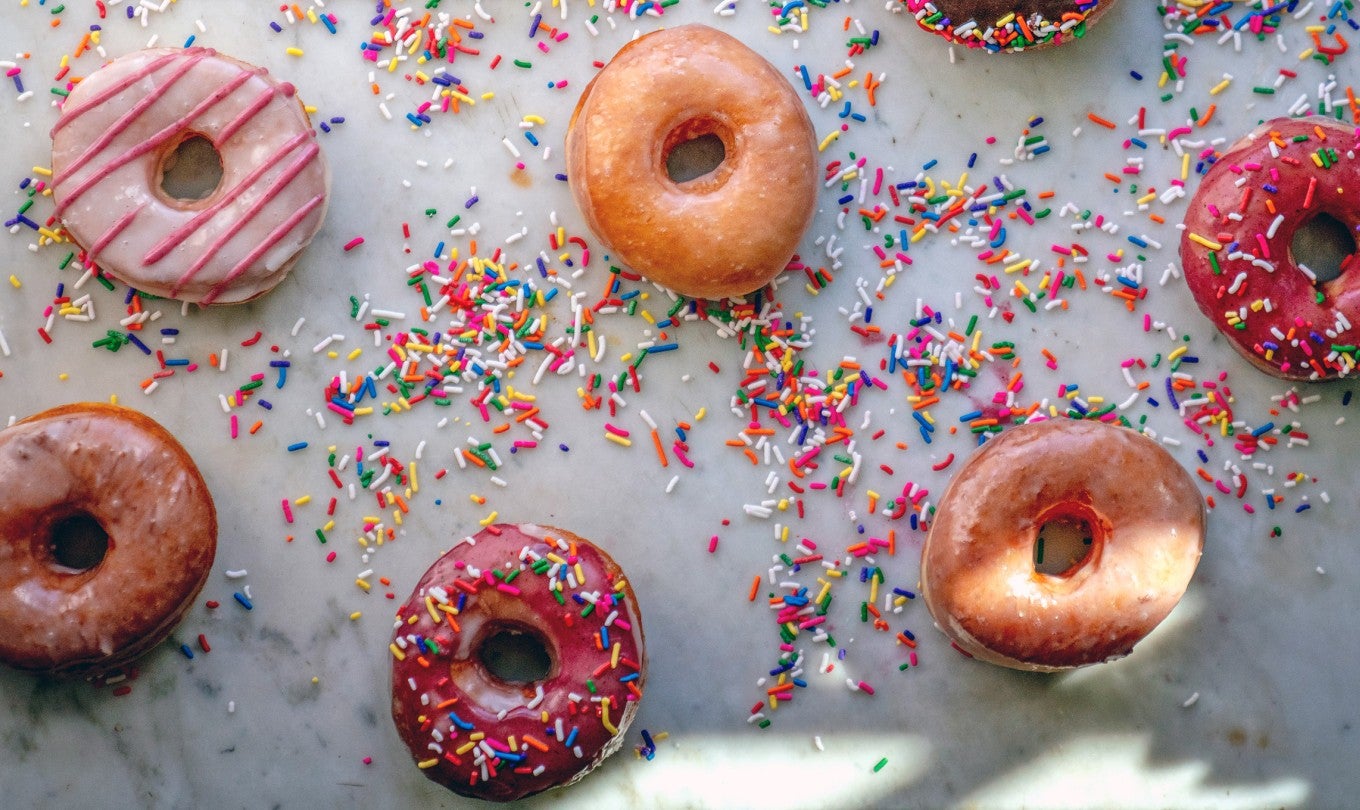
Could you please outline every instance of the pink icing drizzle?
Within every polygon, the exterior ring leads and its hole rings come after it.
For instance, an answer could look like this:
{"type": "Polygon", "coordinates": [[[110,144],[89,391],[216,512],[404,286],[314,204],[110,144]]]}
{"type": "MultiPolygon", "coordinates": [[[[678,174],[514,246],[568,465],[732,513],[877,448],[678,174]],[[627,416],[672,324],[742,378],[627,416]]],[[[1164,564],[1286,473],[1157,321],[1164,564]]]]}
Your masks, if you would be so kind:
{"type": "Polygon", "coordinates": [[[316,195],[269,233],[261,243],[248,254],[216,285],[202,298],[201,303],[205,305],[211,304],[225,290],[227,286],[263,255],[304,219],[319,205],[325,201],[324,195],[316,195]]]}

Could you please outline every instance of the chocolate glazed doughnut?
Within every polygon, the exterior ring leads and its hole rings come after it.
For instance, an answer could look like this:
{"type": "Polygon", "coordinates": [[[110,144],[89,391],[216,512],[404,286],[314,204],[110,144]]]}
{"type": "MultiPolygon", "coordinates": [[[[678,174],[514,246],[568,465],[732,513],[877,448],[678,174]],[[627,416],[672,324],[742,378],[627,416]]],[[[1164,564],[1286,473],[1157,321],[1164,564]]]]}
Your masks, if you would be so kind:
{"type": "Polygon", "coordinates": [[[36,415],[0,431],[0,662],[24,670],[52,674],[100,675],[122,667],[167,637],[203,586],[215,555],[217,526],[213,500],[194,463],[177,441],[155,421],[131,409],[96,403],[66,405],[36,415]]]}

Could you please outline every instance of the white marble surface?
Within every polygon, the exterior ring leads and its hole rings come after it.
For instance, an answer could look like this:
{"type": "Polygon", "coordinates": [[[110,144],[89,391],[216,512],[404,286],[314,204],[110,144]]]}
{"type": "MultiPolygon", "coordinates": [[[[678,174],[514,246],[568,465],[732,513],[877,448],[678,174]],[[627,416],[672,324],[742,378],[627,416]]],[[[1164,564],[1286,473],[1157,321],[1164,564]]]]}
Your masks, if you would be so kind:
{"type": "MultiPolygon", "coordinates": [[[[886,382],[845,409],[860,472],[837,498],[831,447],[804,481],[828,484],[764,519],[743,507],[795,496],[788,465],[730,447],[748,421],[728,409],[747,351],[702,321],[669,330],[678,350],[650,356],[614,416],[580,407],[581,371],[616,376],[656,330],[641,315],[600,314],[601,357],[534,385],[537,351],[511,383],[534,396],[548,427],[537,449],[510,454],[511,441],[532,438],[521,422],[497,435],[470,404],[474,383],[443,408],[428,402],[378,411],[347,427],[324,409],[324,384],[342,370],[352,379],[386,362],[363,323],[350,317],[350,295],[407,316],[380,334],[418,323],[419,297],[404,285],[406,266],[429,259],[440,240],[468,255],[470,235],[442,227],[455,214],[476,228],[480,256],[499,248],[523,265],[541,254],[572,286],[546,307],[550,339],[568,334],[573,289],[592,307],[606,282],[603,252],[580,226],[564,182],[561,142],[579,88],[629,35],[661,25],[579,0],[543,13],[568,38],[528,40],[533,7],[482,0],[495,24],[448,0],[436,13],[467,14],[485,36],[450,69],[477,100],[414,131],[402,117],[430,95],[409,79],[415,56],[370,84],[370,3],[327,3],[338,33],[306,20],[291,25],[274,3],[180,2],[140,21],[113,5],[100,38],[109,57],[146,45],[198,41],[260,64],[297,85],[319,120],[346,119],[320,138],[337,180],[327,225],[289,279],[269,297],[244,307],[195,312],[149,300],[159,318],[139,333],[153,349],[195,362],[142,393],[158,364],[129,345],[114,355],[90,346],[124,317],[124,291],[89,285],[94,322],[57,319],[49,346],[37,335],[57,283],[74,284],[63,245],[39,245],[32,229],[0,234],[0,415],[20,416],[70,400],[117,398],[171,427],[199,462],[220,506],[221,544],[209,586],[172,639],[143,661],[129,692],[0,673],[0,779],[7,807],[385,807],[470,805],[421,777],[389,722],[386,647],[394,604],[453,540],[489,518],[557,523],[607,545],[631,575],[643,607],[652,663],[646,696],[625,750],[580,785],[530,801],[539,806],[1211,806],[1343,806],[1360,786],[1354,692],[1360,555],[1351,539],[1356,499],[1351,383],[1301,387],[1298,411],[1269,412],[1288,386],[1255,373],[1220,341],[1173,276],[1182,199],[1136,211],[1136,198],[1181,176],[1181,156],[1155,133],[1132,145],[1140,106],[1150,128],[1174,129],[1215,103],[1215,115],[1178,144],[1191,154],[1289,109],[1301,95],[1314,107],[1329,76],[1354,76],[1354,52],[1328,66],[1303,54],[1323,3],[1264,38],[1183,43],[1184,84],[1159,87],[1165,28],[1153,4],[1126,0],[1081,44],[1013,58],[955,54],[880,0],[807,9],[808,32],[770,33],[770,8],[750,0],[719,18],[712,2],[679,2],[664,21],[706,20],[736,33],[782,68],[829,74],[852,62],[842,89],[859,121],[808,100],[819,138],[848,126],[817,167],[866,157],[865,176],[905,183],[934,159],[929,178],[971,188],[1004,174],[1034,208],[1054,211],[1032,227],[1008,218],[1006,249],[1038,263],[1022,281],[1032,290],[1059,259],[1049,246],[1081,242],[1088,289],[1066,291],[1067,308],[1029,311],[1011,294],[1016,278],[951,234],[926,234],[872,313],[883,334],[904,333],[923,302],[958,332],[977,314],[984,344],[1013,341],[1019,362],[987,362],[967,392],[949,391],[931,408],[936,440],[923,443],[903,379],[880,370],[886,343],[860,339],[849,320],[888,272],[871,251],[906,208],[890,211],[876,233],[837,207],[843,193],[891,206],[856,179],[826,186],[803,255],[836,277],[818,296],[795,274],[777,292],[788,318],[806,317],[816,335],[801,357],[824,374],[848,356],[886,382]],[[1181,607],[1129,659],[1057,677],[1014,673],[962,659],[932,627],[923,603],[907,602],[882,631],[860,620],[862,560],[850,557],[827,618],[837,648],[802,633],[806,687],[765,715],[766,729],[747,721],[781,652],[773,616],[746,591],[804,537],[833,560],[859,539],[896,533],[896,553],[876,555],[887,588],[914,588],[922,534],[892,515],[892,501],[912,482],[936,496],[973,442],[958,417],[1004,389],[1015,372],[1025,374],[1017,405],[1058,402],[1063,383],[1165,438],[1180,462],[1231,483],[1235,464],[1249,479],[1242,501],[1201,482],[1215,502],[1204,560],[1181,607]],[[1198,363],[1181,367],[1197,384],[1227,375],[1240,432],[1272,423],[1280,444],[1255,460],[1192,434],[1165,402],[1166,362],[1133,372],[1152,387],[1135,397],[1119,363],[1169,354],[1187,338],[1198,363]],[[420,477],[400,527],[387,506],[378,515],[397,535],[365,559],[357,542],[375,495],[335,489],[328,475],[328,446],[345,455],[380,440],[420,477]],[[1099,286],[1139,255],[1147,294],[1131,312],[1099,286]],[[596,252],[578,279],[549,244],[553,217],[596,252]],[[467,438],[493,442],[504,465],[495,473],[454,463],[467,438]],[[239,409],[236,440],[219,399],[261,373],[265,385],[239,409]],[[1001,277],[997,299],[1015,320],[989,313],[972,277],[981,270],[1001,277]],[[1012,160],[1028,126],[1051,147],[1031,160],[1012,160]],[[651,762],[633,755],[643,729],[667,735],[651,762]],[[662,468],[651,446],[644,410],[665,435],[670,467],[662,468]],[[1118,226],[1074,232],[1068,204],[1118,226]],[[901,629],[916,633],[920,667],[902,671],[901,629]],[[672,446],[676,423],[688,421],[689,470],[672,446]],[[877,29],[878,46],[849,55],[847,39],[877,29]],[[632,448],[604,440],[606,421],[632,432],[632,448]],[[860,83],[869,71],[882,82],[872,108],[860,83]],[[1307,447],[1279,433],[1291,422],[1311,437],[1307,447]],[[309,498],[286,524],[279,502],[309,498]],[[270,360],[291,360],[282,389],[270,360]],[[538,115],[533,147],[518,125],[538,115]],[[181,330],[173,344],[158,344],[162,327],[181,330]],[[874,695],[848,689],[847,678],[872,684],[874,695]],[[233,600],[248,587],[253,611],[233,600]],[[226,347],[226,371],[209,364],[226,347]],[[521,173],[502,139],[521,152],[521,173]],[[354,583],[369,568],[370,593],[354,583]]],[[[96,18],[95,3],[6,0],[0,12],[0,60],[16,61],[31,98],[0,80],[0,211],[8,221],[27,197],[16,185],[47,164],[55,73],[96,18]]],[[[625,282],[657,321],[670,302],[651,286],[625,282]]],[[[761,415],[784,459],[795,456],[785,429],[761,415]]],[[[818,570],[775,574],[819,591],[818,570]]],[[[97,68],[99,53],[72,59],[72,77],[97,68]]],[[[51,200],[38,199],[28,216],[47,217],[51,200]]]]}

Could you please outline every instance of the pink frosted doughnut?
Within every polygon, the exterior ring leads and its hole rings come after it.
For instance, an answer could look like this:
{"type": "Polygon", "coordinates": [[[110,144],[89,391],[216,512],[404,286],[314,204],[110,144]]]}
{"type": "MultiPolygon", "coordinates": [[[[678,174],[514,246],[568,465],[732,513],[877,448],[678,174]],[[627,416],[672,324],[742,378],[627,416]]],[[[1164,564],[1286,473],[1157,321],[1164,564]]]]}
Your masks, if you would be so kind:
{"type": "Polygon", "coordinates": [[[205,304],[244,302],[277,286],[321,226],[327,206],[330,172],[293,85],[272,79],[265,70],[202,48],[148,49],[119,57],[80,82],[68,96],[53,132],[53,187],[57,213],[71,237],[85,249],[87,263],[96,263],[131,286],[151,294],[205,304]],[[182,143],[194,137],[206,139],[220,158],[222,175],[214,190],[201,199],[176,199],[161,184],[182,143]]]}

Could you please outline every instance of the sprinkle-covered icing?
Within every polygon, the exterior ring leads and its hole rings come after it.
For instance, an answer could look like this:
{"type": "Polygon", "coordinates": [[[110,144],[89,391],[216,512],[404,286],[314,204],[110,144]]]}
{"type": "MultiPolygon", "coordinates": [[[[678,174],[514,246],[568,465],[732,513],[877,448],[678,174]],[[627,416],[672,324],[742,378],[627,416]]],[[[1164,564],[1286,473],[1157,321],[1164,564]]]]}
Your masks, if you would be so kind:
{"type": "Polygon", "coordinates": [[[1043,46],[1056,45],[1083,37],[1096,16],[1113,4],[1114,0],[1051,0],[1041,3],[1010,0],[902,0],[921,28],[963,46],[997,52],[1015,52],[1043,46]]]}
{"type": "Polygon", "coordinates": [[[1319,282],[1313,270],[1297,262],[1290,247],[1298,230],[1319,215],[1334,217],[1354,236],[1360,221],[1360,163],[1355,156],[1360,129],[1321,118],[1268,121],[1218,157],[1205,176],[1185,218],[1180,251],[1186,278],[1200,308],[1253,364],[1274,375],[1292,379],[1327,379],[1351,374],[1359,355],[1353,322],[1360,320],[1360,284],[1356,284],[1355,250],[1341,263],[1340,277],[1319,282]]]}
{"type": "Polygon", "coordinates": [[[509,801],[576,780],[622,745],[623,734],[636,711],[645,678],[645,656],[640,615],[633,594],[616,564],[602,551],[573,534],[549,527],[499,524],[463,540],[430,568],[397,614],[391,648],[393,717],[400,735],[427,776],[460,794],[509,801]],[[491,673],[483,656],[483,644],[503,631],[526,635],[541,643],[549,661],[547,674],[538,680],[514,684],[491,673]]]}
{"type": "Polygon", "coordinates": [[[128,54],[95,72],[72,91],[52,132],[55,209],[72,236],[86,248],[86,259],[137,288],[153,294],[208,304],[245,301],[270,289],[283,279],[299,250],[309,243],[324,218],[329,186],[329,170],[292,85],[272,79],[263,68],[254,68],[205,48],[153,49],[128,54]],[[193,136],[207,138],[222,160],[222,179],[203,200],[174,199],[159,188],[166,160],[182,142],[193,136]]]}

